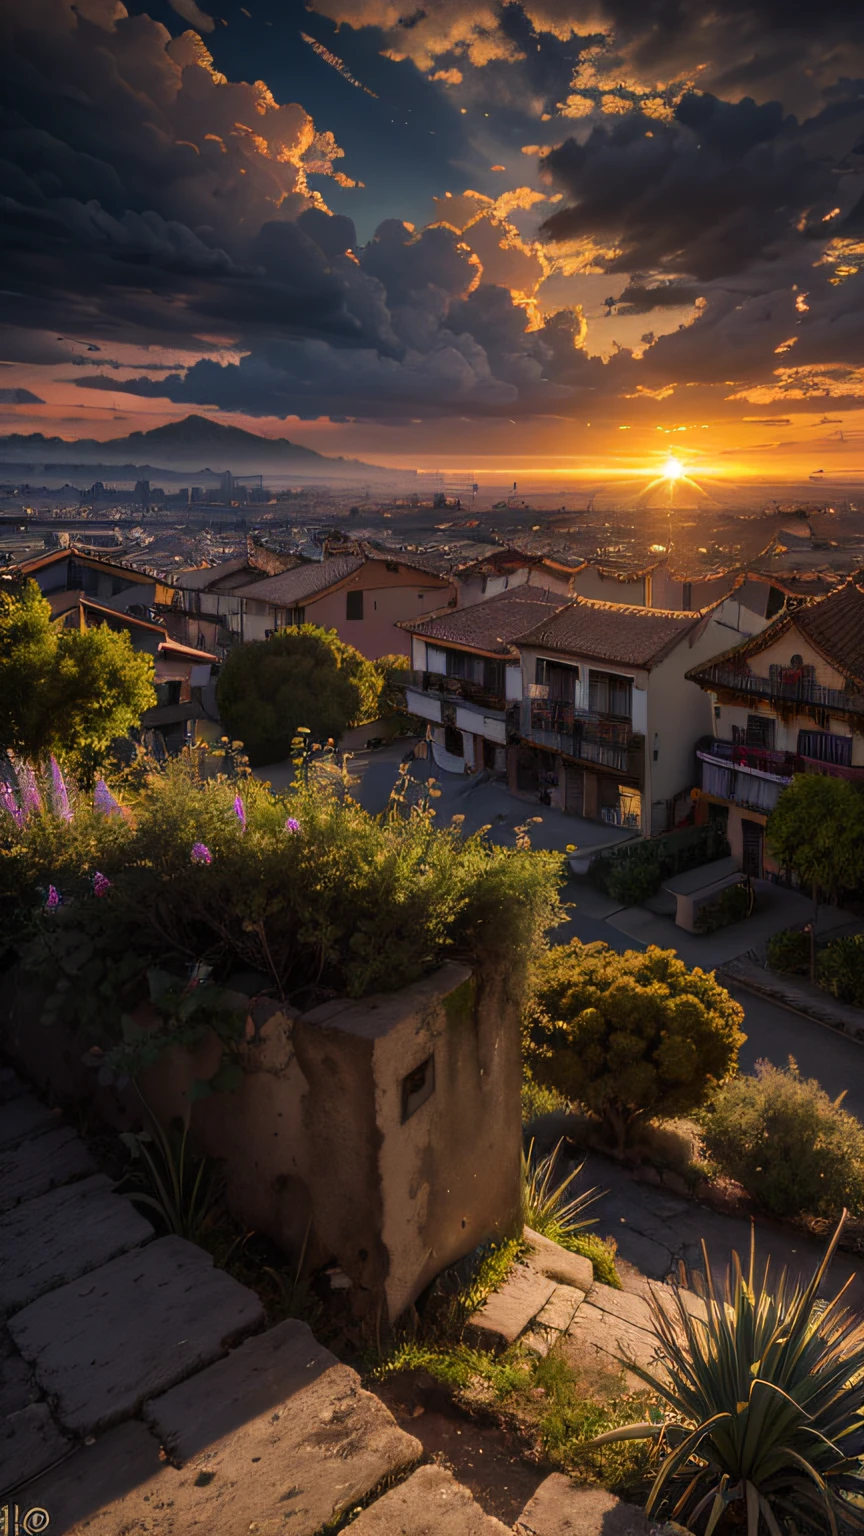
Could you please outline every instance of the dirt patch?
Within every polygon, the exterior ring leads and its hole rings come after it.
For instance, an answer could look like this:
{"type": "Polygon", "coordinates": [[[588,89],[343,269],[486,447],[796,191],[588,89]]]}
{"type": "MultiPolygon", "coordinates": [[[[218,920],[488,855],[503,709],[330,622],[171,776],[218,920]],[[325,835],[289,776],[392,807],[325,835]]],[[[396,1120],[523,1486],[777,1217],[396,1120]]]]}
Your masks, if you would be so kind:
{"type": "Polygon", "coordinates": [[[458,1480],[468,1487],[485,1512],[494,1516],[511,1526],[548,1473],[548,1469],[530,1465],[521,1453],[518,1439],[491,1423],[473,1419],[463,1414],[454,1406],[445,1390],[423,1372],[409,1372],[380,1383],[366,1383],[392,1412],[401,1426],[421,1441],[427,1456],[447,1466],[458,1480]]]}

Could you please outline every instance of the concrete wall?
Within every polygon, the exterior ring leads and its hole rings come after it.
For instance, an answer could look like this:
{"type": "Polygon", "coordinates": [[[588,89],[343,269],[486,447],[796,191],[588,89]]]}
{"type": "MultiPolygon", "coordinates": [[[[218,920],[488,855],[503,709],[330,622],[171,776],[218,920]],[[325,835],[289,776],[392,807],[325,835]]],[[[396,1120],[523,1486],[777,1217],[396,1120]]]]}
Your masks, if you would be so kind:
{"type": "MultiPolygon", "coordinates": [[[[517,1002],[500,982],[484,984],[463,965],[449,964],[409,988],[355,1002],[339,998],[302,1015],[291,1014],[273,1000],[236,996],[238,1008],[247,1012],[246,1042],[239,1052],[245,1078],[239,1090],[194,1101],[190,1125],[197,1145],[225,1162],[230,1206],[242,1221],[297,1254],[308,1231],[307,1268],[334,1261],[352,1281],[350,1299],[359,1318],[394,1320],[439,1273],[485,1240],[505,1237],[519,1228],[521,1123],[520,1110],[521,1053],[517,1002]],[[431,1059],[434,1087],[424,1100],[422,1092],[405,1105],[406,1077],[431,1059]]],[[[91,1101],[114,1126],[128,1127],[141,1112],[134,1093],[98,1084],[96,1073],[81,1064],[87,1042],[70,1038],[68,1029],[40,1023],[41,999],[33,988],[8,986],[1,1029],[3,1048],[31,1080],[66,1104],[91,1101]]],[[[140,1076],[146,1102],[166,1122],[188,1109],[191,1084],[212,1075],[219,1061],[219,1042],[209,1036],[193,1051],[176,1049],[140,1076]]],[[[149,1005],[141,1005],[136,1020],[146,1025],[149,1005]]]]}

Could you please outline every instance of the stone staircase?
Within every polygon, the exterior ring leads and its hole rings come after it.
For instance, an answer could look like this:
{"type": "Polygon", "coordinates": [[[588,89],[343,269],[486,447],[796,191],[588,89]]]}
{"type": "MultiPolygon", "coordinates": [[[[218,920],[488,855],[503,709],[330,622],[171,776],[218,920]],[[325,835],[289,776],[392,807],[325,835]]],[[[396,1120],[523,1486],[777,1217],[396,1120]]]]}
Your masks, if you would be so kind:
{"type": "MultiPolygon", "coordinates": [[[[502,1349],[518,1341],[538,1354],[545,1355],[554,1344],[579,1363],[619,1372],[623,1358],[645,1369],[656,1364],[657,1342],[652,1321],[652,1303],[659,1304],[673,1323],[679,1317],[677,1297],[692,1315],[706,1318],[705,1303],[695,1292],[630,1274],[621,1290],[594,1281],[591,1262],[524,1228],[527,1253],[511,1270],[506,1280],[469,1319],[468,1334],[481,1349],[502,1349]]],[[[639,1391],[645,1384],[632,1371],[623,1370],[628,1387],[639,1391]]]]}
{"type": "MultiPolygon", "coordinates": [[[[358,1536],[582,1536],[648,1536],[644,1516],[598,1489],[576,1490],[556,1474],[542,1483],[512,1529],[486,1514],[470,1493],[442,1465],[421,1465],[422,1446],[301,1321],[288,1320],[266,1330],[259,1297],[213,1265],[208,1253],[180,1238],[155,1236],[152,1227],[97,1169],[81,1139],[5,1070],[0,1071],[0,1357],[0,1527],[24,1536],[182,1536],[253,1533],[257,1536],[324,1536],[348,1526],[358,1536]]],[[[569,1311],[568,1286],[579,1293],[576,1317],[597,1288],[570,1284],[576,1273],[565,1254],[566,1278],[557,1278],[531,1317],[538,1339],[569,1311]]]]}

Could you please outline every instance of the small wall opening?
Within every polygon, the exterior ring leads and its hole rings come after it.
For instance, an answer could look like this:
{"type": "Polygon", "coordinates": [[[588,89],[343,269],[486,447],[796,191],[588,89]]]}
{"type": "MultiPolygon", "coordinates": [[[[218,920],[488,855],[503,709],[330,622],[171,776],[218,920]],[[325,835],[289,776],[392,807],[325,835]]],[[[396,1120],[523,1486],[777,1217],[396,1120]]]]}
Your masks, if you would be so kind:
{"type": "Polygon", "coordinates": [[[435,1088],[434,1069],[434,1056],[430,1055],[402,1079],[402,1123],[406,1122],[431,1096],[435,1088]]]}

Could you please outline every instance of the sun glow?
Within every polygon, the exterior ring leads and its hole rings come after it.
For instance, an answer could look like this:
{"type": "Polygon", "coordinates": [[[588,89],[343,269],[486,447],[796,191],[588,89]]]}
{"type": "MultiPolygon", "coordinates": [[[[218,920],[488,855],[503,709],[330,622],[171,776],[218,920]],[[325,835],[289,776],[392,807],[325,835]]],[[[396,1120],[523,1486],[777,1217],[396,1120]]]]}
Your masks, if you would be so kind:
{"type": "Polygon", "coordinates": [[[666,460],[663,466],[662,474],[664,479],[668,481],[673,482],[678,480],[685,476],[684,466],[677,457],[670,455],[666,460]]]}

